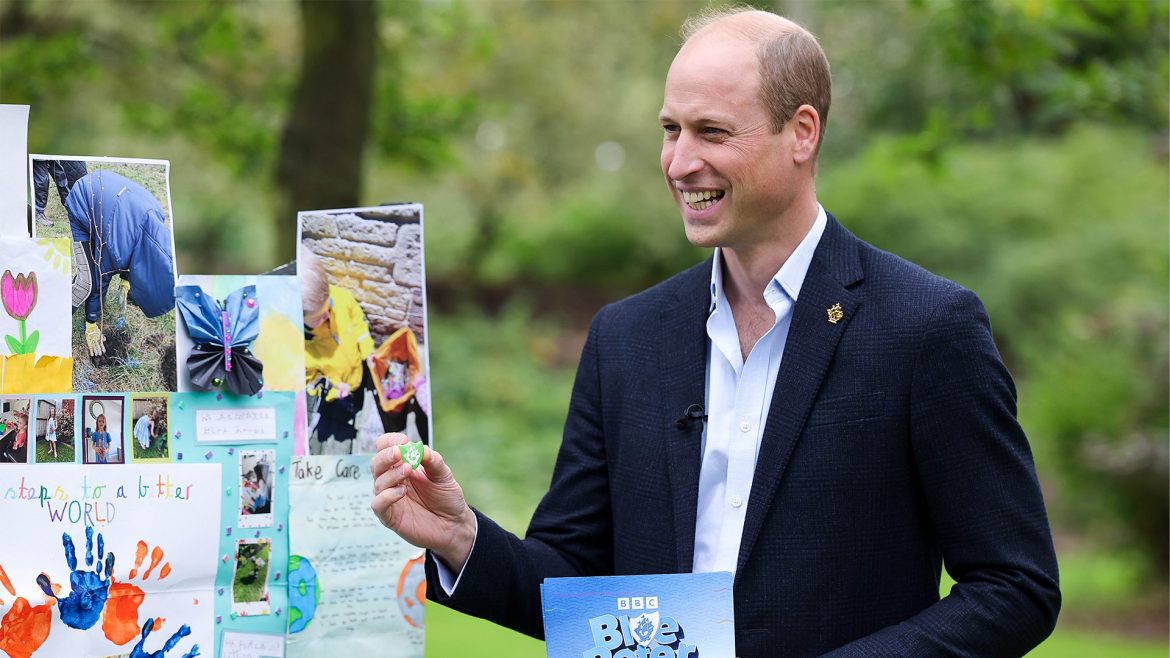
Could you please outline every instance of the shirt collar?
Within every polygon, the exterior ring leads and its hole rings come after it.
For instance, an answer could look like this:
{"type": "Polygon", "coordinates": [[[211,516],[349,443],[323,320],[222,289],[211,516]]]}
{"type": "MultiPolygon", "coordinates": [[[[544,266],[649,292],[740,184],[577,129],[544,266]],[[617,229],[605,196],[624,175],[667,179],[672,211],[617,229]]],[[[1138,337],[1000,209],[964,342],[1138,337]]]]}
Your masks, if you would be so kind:
{"type": "MultiPolygon", "coordinates": [[[[774,276],[772,282],[764,295],[770,306],[775,305],[770,298],[777,285],[793,302],[797,300],[813,256],[827,225],[827,214],[818,202],[816,219],[805,236],[774,276]]],[[[726,302],[723,286],[721,249],[717,248],[714,252],[710,287],[711,299],[709,315],[726,302]]]]}

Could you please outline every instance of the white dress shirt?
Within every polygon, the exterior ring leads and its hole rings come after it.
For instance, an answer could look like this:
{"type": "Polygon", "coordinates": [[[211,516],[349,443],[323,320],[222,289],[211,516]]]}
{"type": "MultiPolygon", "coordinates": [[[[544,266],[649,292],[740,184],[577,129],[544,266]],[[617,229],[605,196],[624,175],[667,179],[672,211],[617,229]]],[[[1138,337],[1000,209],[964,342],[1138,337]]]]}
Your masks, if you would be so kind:
{"type": "Polygon", "coordinates": [[[693,572],[726,571],[735,572],[758,452],[791,321],[792,313],[811,260],[827,222],[826,213],[818,203],[817,217],[807,234],[774,276],[764,291],[764,300],[775,314],[774,324],[758,341],[744,361],[734,318],[723,288],[721,250],[716,250],[712,265],[711,306],[706,326],[709,341],[705,409],[709,419],[704,427],[693,562],[693,572]]]}
{"type": "MultiPolygon", "coordinates": [[[[753,480],[757,455],[791,320],[792,312],[813,255],[827,223],[825,210],[818,204],[818,214],[808,233],[782,266],[764,292],[764,299],[776,314],[775,324],[754,346],[746,361],[742,359],[738,335],[722,283],[721,251],[716,249],[712,266],[711,307],[706,327],[710,340],[705,405],[708,421],[704,427],[693,565],[693,572],[726,571],[735,572],[749,495],[753,480]]],[[[436,559],[440,585],[449,597],[453,594],[461,578],[436,559]]]]}

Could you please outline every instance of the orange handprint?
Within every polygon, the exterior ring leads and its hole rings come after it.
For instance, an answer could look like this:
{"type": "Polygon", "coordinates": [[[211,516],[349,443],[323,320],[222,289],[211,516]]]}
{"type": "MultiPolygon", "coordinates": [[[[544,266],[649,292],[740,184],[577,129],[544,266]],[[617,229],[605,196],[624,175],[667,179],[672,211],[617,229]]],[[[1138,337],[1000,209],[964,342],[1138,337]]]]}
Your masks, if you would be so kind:
{"type": "MultiPolygon", "coordinates": [[[[119,582],[111,575],[112,581],[106,606],[102,618],[102,628],[105,635],[110,641],[118,645],[123,645],[137,638],[141,632],[142,626],[138,620],[139,609],[145,598],[145,593],[140,587],[129,582],[119,582]]],[[[140,540],[137,545],[134,565],[129,574],[128,581],[136,578],[148,552],[148,545],[140,540]]],[[[156,546],[152,551],[149,565],[141,577],[141,581],[146,581],[165,556],[161,547],[156,546]]],[[[157,580],[165,579],[171,572],[170,564],[165,562],[157,574],[157,580]]],[[[165,620],[158,618],[153,620],[152,630],[159,630],[165,620]]]]}
{"type": "MultiPolygon", "coordinates": [[[[47,639],[52,625],[52,610],[55,600],[49,597],[43,605],[32,607],[24,597],[17,597],[12,607],[0,622],[0,651],[7,653],[12,658],[29,658],[47,639]]],[[[10,595],[15,596],[15,590],[2,566],[0,566],[0,582],[10,595]]]]}

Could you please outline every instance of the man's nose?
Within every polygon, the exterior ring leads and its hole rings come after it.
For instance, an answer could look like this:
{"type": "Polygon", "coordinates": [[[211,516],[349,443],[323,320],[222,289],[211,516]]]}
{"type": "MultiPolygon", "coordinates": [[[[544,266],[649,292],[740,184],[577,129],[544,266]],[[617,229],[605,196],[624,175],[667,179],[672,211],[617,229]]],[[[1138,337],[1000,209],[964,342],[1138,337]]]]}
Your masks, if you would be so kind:
{"type": "Polygon", "coordinates": [[[700,146],[695,138],[684,131],[676,139],[669,155],[670,159],[667,169],[667,176],[673,180],[681,180],[701,170],[704,165],[701,155],[700,146]]]}

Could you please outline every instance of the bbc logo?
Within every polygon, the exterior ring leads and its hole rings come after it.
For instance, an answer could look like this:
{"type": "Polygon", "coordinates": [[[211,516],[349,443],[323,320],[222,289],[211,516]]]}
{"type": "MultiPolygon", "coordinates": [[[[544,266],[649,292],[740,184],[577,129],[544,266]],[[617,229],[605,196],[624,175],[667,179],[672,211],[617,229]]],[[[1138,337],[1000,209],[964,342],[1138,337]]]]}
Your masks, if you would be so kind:
{"type": "Polygon", "coordinates": [[[658,608],[658,596],[647,596],[645,597],[618,597],[617,602],[618,610],[653,610],[658,608]]]}

